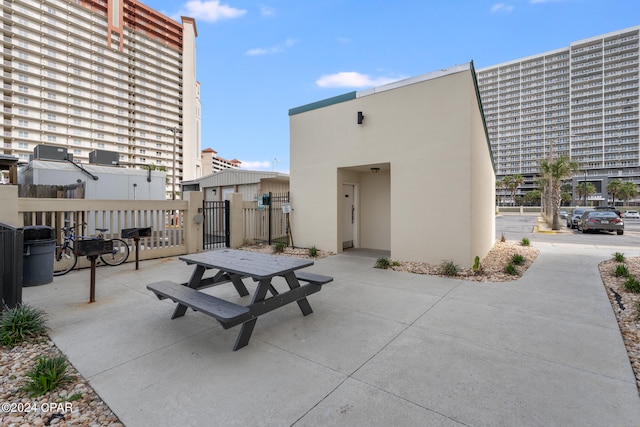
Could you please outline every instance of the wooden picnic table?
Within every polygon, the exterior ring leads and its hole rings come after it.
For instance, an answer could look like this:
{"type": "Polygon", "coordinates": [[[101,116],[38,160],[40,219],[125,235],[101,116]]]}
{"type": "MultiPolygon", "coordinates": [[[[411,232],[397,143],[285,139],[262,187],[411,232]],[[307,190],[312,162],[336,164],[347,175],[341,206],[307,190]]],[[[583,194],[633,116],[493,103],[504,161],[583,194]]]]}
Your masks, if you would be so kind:
{"type": "Polygon", "coordinates": [[[181,284],[165,281],[150,284],[146,287],[155,293],[159,299],[169,298],[177,303],[172,319],[183,316],[188,307],[213,317],[226,329],[242,324],[234,346],[234,351],[247,345],[259,316],[296,301],[304,317],[313,312],[306,297],[321,290],[322,285],[332,281],[332,277],[305,272],[300,270],[314,264],[312,260],[240,250],[226,249],[215,250],[182,256],[179,259],[195,267],[188,282],[181,284]],[[243,278],[250,278],[258,282],[249,305],[244,306],[201,292],[205,288],[231,282],[241,297],[248,296],[249,292],[243,282],[243,278]],[[284,277],[289,289],[284,292],[278,292],[271,281],[275,277],[284,277]],[[205,271],[211,269],[219,270],[213,277],[203,278],[205,271]]]}

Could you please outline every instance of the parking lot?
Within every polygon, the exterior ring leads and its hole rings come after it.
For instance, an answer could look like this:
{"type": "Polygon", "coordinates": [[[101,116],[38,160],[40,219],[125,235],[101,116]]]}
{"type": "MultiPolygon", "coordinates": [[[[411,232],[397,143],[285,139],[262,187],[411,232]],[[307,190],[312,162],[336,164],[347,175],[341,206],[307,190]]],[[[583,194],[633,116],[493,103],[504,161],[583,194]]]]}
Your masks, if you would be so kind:
{"type": "Polygon", "coordinates": [[[507,240],[521,240],[524,236],[533,241],[583,244],[592,245],[618,246],[623,247],[628,246],[636,248],[640,246],[640,220],[636,219],[624,219],[625,225],[624,235],[619,236],[614,233],[606,232],[584,234],[576,229],[570,229],[566,227],[566,220],[561,219],[561,229],[554,234],[550,233],[535,233],[534,228],[537,223],[536,220],[540,215],[534,214],[525,214],[521,215],[511,214],[504,214],[496,217],[496,238],[500,238],[503,232],[507,240]]]}

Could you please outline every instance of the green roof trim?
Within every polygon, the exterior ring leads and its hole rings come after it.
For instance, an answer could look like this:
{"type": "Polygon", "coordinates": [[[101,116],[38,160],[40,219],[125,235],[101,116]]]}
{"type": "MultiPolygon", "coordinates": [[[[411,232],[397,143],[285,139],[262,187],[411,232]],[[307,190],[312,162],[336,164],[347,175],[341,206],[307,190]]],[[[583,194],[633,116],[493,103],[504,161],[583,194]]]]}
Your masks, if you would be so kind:
{"type": "Polygon", "coordinates": [[[477,99],[480,110],[483,125],[485,134],[486,142],[488,146],[494,173],[496,173],[497,169],[496,162],[494,158],[493,153],[490,142],[490,139],[483,107],[477,76],[474,65],[473,60],[471,60],[470,65],[471,72],[472,76],[477,99]]]}
{"type": "Polygon", "coordinates": [[[289,109],[289,116],[317,109],[347,101],[352,100],[356,98],[356,91],[355,91],[325,99],[301,106],[289,109]]]}

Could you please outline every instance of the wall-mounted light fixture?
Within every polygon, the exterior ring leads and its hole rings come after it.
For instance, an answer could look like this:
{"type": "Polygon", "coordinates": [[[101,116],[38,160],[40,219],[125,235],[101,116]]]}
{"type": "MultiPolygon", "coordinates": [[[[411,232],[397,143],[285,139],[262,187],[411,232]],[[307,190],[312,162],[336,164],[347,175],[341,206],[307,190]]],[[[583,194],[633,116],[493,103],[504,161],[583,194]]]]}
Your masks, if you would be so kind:
{"type": "Polygon", "coordinates": [[[357,116],[357,124],[362,125],[364,120],[364,116],[362,112],[360,111],[358,111],[357,116]]]}
{"type": "Polygon", "coordinates": [[[378,173],[379,173],[380,169],[381,168],[376,167],[372,167],[371,169],[370,167],[371,172],[375,174],[378,173]]]}

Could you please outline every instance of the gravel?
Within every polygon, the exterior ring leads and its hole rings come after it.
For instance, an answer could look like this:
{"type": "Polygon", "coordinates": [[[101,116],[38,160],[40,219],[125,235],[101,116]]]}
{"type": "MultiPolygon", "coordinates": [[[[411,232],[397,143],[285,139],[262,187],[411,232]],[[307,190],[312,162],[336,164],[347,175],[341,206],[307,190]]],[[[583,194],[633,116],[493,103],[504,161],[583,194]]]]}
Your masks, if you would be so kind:
{"type": "Polygon", "coordinates": [[[30,397],[22,388],[28,371],[35,367],[39,358],[45,356],[54,357],[63,355],[48,337],[42,336],[13,347],[0,347],[0,403],[3,407],[0,411],[0,426],[4,427],[49,426],[100,426],[121,427],[123,426],[107,405],[97,395],[85,379],[80,376],[73,366],[69,364],[67,373],[76,379],[72,383],[37,397],[30,397]]]}
{"type": "MultiPolygon", "coordinates": [[[[68,371],[75,379],[72,383],[36,398],[31,398],[21,389],[27,372],[35,366],[39,357],[46,355],[53,357],[62,354],[46,335],[13,347],[0,347],[0,401],[3,405],[0,415],[0,427],[61,426],[123,427],[122,423],[99,397],[84,378],[83,379],[70,363],[68,371]]],[[[602,279],[616,316],[640,391],[640,362],[639,311],[640,295],[624,290],[625,277],[619,278],[613,274],[617,261],[603,261],[599,266],[602,279]]],[[[515,280],[531,266],[539,253],[538,249],[511,241],[497,241],[486,257],[480,261],[480,269],[458,267],[457,279],[487,282],[505,282],[515,280]],[[522,255],[524,262],[516,267],[518,275],[507,274],[503,270],[515,254],[522,255]]],[[[426,263],[390,260],[390,268],[397,271],[443,276],[442,265],[430,265],[426,263]]],[[[624,261],[630,275],[640,278],[640,258],[631,258],[624,261]]],[[[281,255],[310,258],[308,249],[286,247],[281,255]]],[[[274,247],[266,245],[244,247],[243,249],[274,254],[274,247]]],[[[319,250],[316,259],[326,258],[335,254],[319,250]]]]}
{"type": "Polygon", "coordinates": [[[624,284],[629,277],[640,280],[640,258],[628,258],[622,263],[611,260],[605,261],[599,264],[599,269],[604,286],[612,306],[613,311],[617,319],[619,327],[631,364],[636,380],[637,386],[640,394],[640,313],[638,304],[640,303],[640,294],[632,292],[626,290],[624,284]],[[628,277],[623,276],[619,277],[615,276],[616,266],[620,264],[626,266],[628,273],[628,277]]]}

